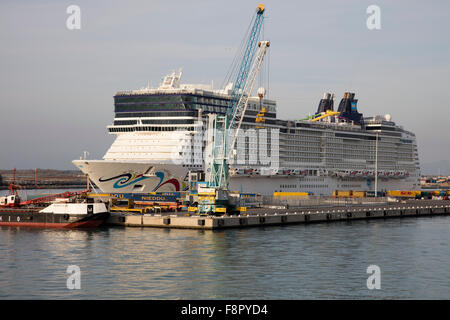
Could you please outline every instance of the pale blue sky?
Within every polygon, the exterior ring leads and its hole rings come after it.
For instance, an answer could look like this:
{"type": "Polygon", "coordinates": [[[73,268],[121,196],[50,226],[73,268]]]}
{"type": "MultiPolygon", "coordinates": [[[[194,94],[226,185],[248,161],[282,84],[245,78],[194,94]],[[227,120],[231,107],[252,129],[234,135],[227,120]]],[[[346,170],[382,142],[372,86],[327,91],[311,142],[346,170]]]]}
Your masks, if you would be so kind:
{"type": "MultiPolygon", "coordinates": [[[[119,90],[140,88],[150,82],[155,85],[171,70],[183,67],[183,82],[221,84],[257,5],[258,1],[135,1],[18,1],[2,0],[0,4],[0,111],[0,168],[74,168],[70,161],[79,158],[84,150],[88,150],[91,158],[101,158],[113,140],[105,128],[113,119],[113,94],[119,90]],[[66,8],[72,4],[80,5],[82,17],[81,30],[69,31],[66,27],[66,8]]],[[[450,159],[449,121],[450,81],[450,1],[382,1],[325,1],[266,1],[265,38],[271,41],[270,54],[270,97],[277,100],[279,117],[285,119],[300,118],[315,111],[324,91],[335,92],[337,104],[345,91],[355,92],[359,102],[359,111],[367,115],[390,113],[396,122],[417,134],[421,163],[450,159]],[[366,7],[376,3],[381,9],[381,30],[371,31],[366,28],[366,7]]]]}

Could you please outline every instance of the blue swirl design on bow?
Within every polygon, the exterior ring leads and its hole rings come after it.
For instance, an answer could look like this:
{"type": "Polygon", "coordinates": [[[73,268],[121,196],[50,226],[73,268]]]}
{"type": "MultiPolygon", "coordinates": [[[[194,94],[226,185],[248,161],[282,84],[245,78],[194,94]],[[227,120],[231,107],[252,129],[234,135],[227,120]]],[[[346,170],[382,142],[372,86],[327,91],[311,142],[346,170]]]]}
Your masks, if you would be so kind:
{"type": "Polygon", "coordinates": [[[137,182],[148,178],[149,177],[144,177],[142,173],[138,175],[129,173],[125,173],[117,176],[105,179],[101,178],[99,178],[100,183],[101,182],[105,182],[110,181],[115,179],[119,179],[114,183],[113,187],[117,189],[118,188],[123,188],[137,182]]]}

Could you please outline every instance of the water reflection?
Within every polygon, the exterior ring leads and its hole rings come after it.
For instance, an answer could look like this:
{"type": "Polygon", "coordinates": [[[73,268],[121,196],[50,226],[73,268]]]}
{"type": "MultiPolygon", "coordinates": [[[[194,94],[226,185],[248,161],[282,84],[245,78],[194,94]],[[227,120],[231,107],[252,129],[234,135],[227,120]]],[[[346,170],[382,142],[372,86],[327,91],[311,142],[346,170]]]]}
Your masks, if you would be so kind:
{"type": "Polygon", "coordinates": [[[248,299],[419,298],[449,298],[449,236],[447,231],[450,224],[448,217],[361,221],[323,224],[209,231],[139,228],[101,228],[97,230],[59,230],[4,227],[0,229],[0,298],[59,298],[130,299],[248,299]],[[366,288],[366,268],[371,264],[378,264],[382,271],[382,290],[372,291],[366,288]],[[80,266],[82,274],[82,290],[69,291],[66,287],[66,267],[73,264],[80,266]]]}

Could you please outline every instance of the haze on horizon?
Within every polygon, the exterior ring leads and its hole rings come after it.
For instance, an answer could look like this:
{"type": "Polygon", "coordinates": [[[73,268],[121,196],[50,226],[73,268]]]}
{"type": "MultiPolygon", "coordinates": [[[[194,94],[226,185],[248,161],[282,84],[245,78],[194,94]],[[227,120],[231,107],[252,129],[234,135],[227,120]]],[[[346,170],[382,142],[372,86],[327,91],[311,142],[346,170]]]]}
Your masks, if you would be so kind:
{"type": "MultiPolygon", "coordinates": [[[[79,158],[86,149],[90,159],[101,159],[115,137],[108,134],[106,128],[113,120],[113,96],[116,91],[159,85],[161,78],[175,69],[183,67],[182,83],[214,83],[216,88],[223,82],[236,51],[259,1],[212,1],[200,0],[167,2],[134,0],[128,1],[20,1],[5,0],[0,3],[0,94],[1,98],[0,133],[0,169],[35,168],[76,169],[70,161],[79,158]],[[81,8],[81,30],[66,29],[67,7],[74,4],[81,8]]],[[[267,10],[263,36],[271,41],[269,98],[277,101],[279,119],[299,119],[316,111],[318,103],[324,92],[334,92],[336,107],[346,91],[355,92],[359,109],[365,116],[390,114],[393,120],[416,134],[421,164],[450,161],[449,116],[447,105],[450,100],[450,1],[362,1],[356,0],[308,2],[270,0],[263,2],[267,10]],[[381,30],[368,30],[366,8],[373,3],[381,8],[381,30]]]]}

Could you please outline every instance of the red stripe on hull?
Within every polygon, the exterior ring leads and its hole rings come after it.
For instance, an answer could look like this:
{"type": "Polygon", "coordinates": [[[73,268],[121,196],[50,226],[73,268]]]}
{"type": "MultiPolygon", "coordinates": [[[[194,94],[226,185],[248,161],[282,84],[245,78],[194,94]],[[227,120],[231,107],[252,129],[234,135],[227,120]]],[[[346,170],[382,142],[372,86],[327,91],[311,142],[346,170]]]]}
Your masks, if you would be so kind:
{"type": "Polygon", "coordinates": [[[92,228],[100,226],[104,221],[102,220],[89,220],[87,221],[75,222],[68,225],[67,228],[92,228]]]}

